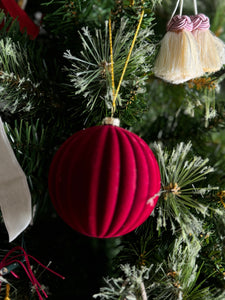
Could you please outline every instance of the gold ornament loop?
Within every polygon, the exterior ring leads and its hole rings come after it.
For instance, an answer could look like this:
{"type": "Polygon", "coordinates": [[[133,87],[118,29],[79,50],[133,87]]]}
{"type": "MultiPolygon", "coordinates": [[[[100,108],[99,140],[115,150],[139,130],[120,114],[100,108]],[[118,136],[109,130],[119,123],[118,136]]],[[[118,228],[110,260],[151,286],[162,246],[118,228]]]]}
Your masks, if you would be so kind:
{"type": "Polygon", "coordinates": [[[140,17],[138,24],[132,43],[126,59],[124,67],[116,90],[115,92],[114,77],[113,57],[112,34],[111,19],[110,17],[109,19],[109,34],[110,46],[111,66],[111,72],[112,90],[113,95],[112,108],[112,112],[111,117],[113,117],[116,107],[116,99],[118,95],[122,82],[124,76],[126,71],[129,60],[137,38],[140,28],[144,15],[144,9],[142,6],[142,9],[140,17]]]}

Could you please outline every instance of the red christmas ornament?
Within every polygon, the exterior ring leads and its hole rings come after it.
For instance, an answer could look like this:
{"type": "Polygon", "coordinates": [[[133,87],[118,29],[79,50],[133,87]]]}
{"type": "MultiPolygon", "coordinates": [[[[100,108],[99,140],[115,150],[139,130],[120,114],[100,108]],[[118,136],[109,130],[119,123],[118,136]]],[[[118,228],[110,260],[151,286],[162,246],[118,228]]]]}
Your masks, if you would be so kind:
{"type": "Polygon", "coordinates": [[[149,146],[139,137],[133,133],[119,127],[110,125],[103,125],[89,128],[78,132],[71,136],[60,148],[54,157],[50,168],[49,177],[49,193],[54,206],[59,215],[67,224],[77,231],[85,235],[100,238],[107,238],[119,236],[126,234],[132,231],[144,222],[149,216],[157,203],[160,186],[160,174],[158,164],[149,146]]]}
{"type": "Polygon", "coordinates": [[[8,12],[10,16],[14,19],[16,19],[17,17],[20,27],[20,31],[23,33],[25,29],[26,28],[28,35],[33,39],[35,39],[39,33],[39,28],[28,16],[25,11],[21,9],[19,5],[17,4],[15,0],[1,0],[0,3],[0,8],[4,10],[7,15],[8,12]]]}

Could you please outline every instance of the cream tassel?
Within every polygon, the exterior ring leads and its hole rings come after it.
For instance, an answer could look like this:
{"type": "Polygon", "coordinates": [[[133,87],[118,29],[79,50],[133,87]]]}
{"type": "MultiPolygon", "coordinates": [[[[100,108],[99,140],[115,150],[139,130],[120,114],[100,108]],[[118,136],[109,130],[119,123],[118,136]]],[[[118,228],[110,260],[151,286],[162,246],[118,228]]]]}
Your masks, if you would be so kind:
{"type": "Polygon", "coordinates": [[[175,15],[167,25],[167,32],[161,42],[160,50],[154,66],[154,72],[155,76],[174,84],[179,84],[194,78],[202,76],[204,74],[203,70],[201,66],[199,54],[199,48],[194,37],[191,32],[193,28],[192,20],[187,16],[183,15],[175,15]]]}
{"type": "Polygon", "coordinates": [[[209,30],[210,26],[209,18],[203,14],[198,14],[191,17],[193,25],[193,30],[192,32],[199,46],[200,56],[201,63],[203,68],[204,72],[208,72],[210,73],[215,72],[221,69],[221,68],[225,62],[225,45],[223,41],[218,38],[209,30]]]}

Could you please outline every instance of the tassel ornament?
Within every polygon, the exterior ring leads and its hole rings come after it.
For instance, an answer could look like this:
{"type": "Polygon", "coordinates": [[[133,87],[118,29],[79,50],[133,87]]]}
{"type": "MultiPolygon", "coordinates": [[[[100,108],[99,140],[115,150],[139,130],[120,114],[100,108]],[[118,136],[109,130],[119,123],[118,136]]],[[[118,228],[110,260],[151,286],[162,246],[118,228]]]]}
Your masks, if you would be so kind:
{"type": "Polygon", "coordinates": [[[204,72],[212,73],[217,71],[221,69],[221,68],[225,62],[225,46],[224,42],[217,37],[209,30],[210,26],[210,22],[208,17],[201,13],[190,17],[193,24],[193,28],[192,33],[196,40],[199,46],[200,58],[202,66],[204,72]]]}
{"type": "Polygon", "coordinates": [[[168,82],[175,84],[179,84],[194,78],[202,76],[204,73],[200,61],[199,48],[195,39],[192,33],[193,27],[192,21],[189,16],[183,15],[175,15],[169,22],[167,26],[167,32],[161,42],[160,50],[154,66],[154,72],[155,76],[160,78],[168,82]]]}

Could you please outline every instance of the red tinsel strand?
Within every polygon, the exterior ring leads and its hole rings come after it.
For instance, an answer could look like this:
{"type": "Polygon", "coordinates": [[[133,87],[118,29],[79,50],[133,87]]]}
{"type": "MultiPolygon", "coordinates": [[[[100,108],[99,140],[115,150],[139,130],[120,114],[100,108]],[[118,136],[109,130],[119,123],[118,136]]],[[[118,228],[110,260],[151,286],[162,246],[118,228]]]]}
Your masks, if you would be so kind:
{"type": "MultiPolygon", "coordinates": [[[[27,267],[27,269],[24,264],[20,261],[15,259],[16,260],[11,260],[11,262],[6,264],[5,267],[10,265],[14,263],[19,263],[22,267],[26,273],[31,282],[35,288],[36,291],[38,295],[41,300],[43,299],[39,291],[39,288],[47,299],[47,297],[48,297],[44,290],[41,289],[41,285],[40,284],[35,277],[31,269],[32,268],[27,267]]],[[[15,278],[19,278],[19,276],[13,272],[12,271],[10,272],[15,278]]]]}
{"type": "MultiPolygon", "coordinates": [[[[51,269],[47,267],[34,257],[28,254],[24,251],[25,252],[27,257],[29,257],[34,260],[41,266],[52,273],[63,279],[65,279],[65,277],[56,272],[51,269]]],[[[11,261],[7,261],[9,262],[7,265],[11,264],[17,261],[13,261],[17,258],[25,256],[25,254],[19,254],[15,256],[14,256],[11,261]]],[[[1,268],[1,262],[0,264],[0,270],[1,268]]],[[[15,248],[18,248],[16,247],[11,250],[15,249],[16,250],[15,248]]],[[[21,263],[21,261],[18,261],[18,262],[21,263]]],[[[22,247],[19,248],[23,249],[22,247]]]]}
{"type": "Polygon", "coordinates": [[[16,278],[19,279],[20,278],[15,272],[11,271],[10,273],[16,278]]]}
{"type": "MultiPolygon", "coordinates": [[[[40,284],[33,273],[32,269],[30,264],[29,257],[36,261],[38,264],[47,270],[58,276],[63,279],[65,278],[56,272],[45,266],[32,256],[27,254],[25,250],[22,247],[18,246],[9,251],[0,263],[0,270],[5,267],[6,267],[14,263],[17,263],[21,265],[30,280],[34,287],[38,295],[40,300],[44,300],[43,299],[39,290],[43,293],[44,297],[46,298],[48,297],[45,291],[42,289],[40,284]],[[24,253],[22,254],[18,254],[14,256],[11,258],[9,258],[12,253],[13,253],[17,251],[21,251],[24,253]],[[23,257],[25,258],[26,266],[18,259],[21,258],[23,257]]],[[[19,278],[19,276],[13,272],[11,270],[11,273],[14,277],[19,278]]]]}
{"type": "Polygon", "coordinates": [[[1,268],[1,264],[6,264],[2,267],[7,266],[8,266],[15,262],[18,262],[23,267],[25,271],[25,267],[24,264],[20,261],[15,258],[23,257],[24,256],[27,266],[27,272],[26,272],[30,279],[34,277],[35,278],[32,271],[30,264],[29,259],[27,254],[23,248],[19,246],[15,247],[8,252],[4,258],[3,257],[2,263],[0,263],[0,270],[1,268]],[[13,252],[17,252],[15,251],[21,251],[24,253],[15,256],[10,259],[7,260],[7,259],[13,252]],[[28,275],[29,273],[30,275],[30,276],[28,275]]]}
{"type": "MultiPolygon", "coordinates": [[[[0,265],[0,269],[4,267],[6,267],[16,262],[20,264],[23,268],[31,282],[35,288],[40,300],[43,300],[38,288],[42,289],[41,288],[41,286],[37,279],[35,277],[32,271],[29,261],[29,259],[25,251],[20,247],[16,247],[9,251],[8,253],[5,257],[0,265]],[[12,258],[7,261],[7,257],[9,257],[14,251],[18,251],[16,250],[21,250],[25,253],[24,254],[18,255],[12,258]],[[25,266],[22,262],[14,258],[20,257],[23,255],[26,261],[27,269],[25,266]]],[[[45,297],[47,298],[47,294],[42,290],[41,290],[45,297]]]]}
{"type": "Polygon", "coordinates": [[[29,257],[36,261],[37,263],[48,271],[49,271],[55,275],[61,278],[61,279],[65,279],[65,277],[56,272],[49,268],[44,265],[34,257],[30,255],[27,256],[29,257]]]}

